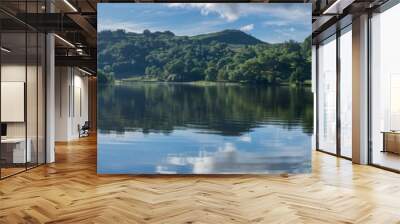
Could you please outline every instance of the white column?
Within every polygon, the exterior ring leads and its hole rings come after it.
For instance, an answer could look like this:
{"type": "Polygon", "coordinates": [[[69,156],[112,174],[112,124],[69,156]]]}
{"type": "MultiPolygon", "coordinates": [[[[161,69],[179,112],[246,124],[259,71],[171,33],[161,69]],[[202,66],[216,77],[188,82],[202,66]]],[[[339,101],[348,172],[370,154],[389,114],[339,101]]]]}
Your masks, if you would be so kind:
{"type": "Polygon", "coordinates": [[[352,84],[352,93],[353,97],[352,102],[352,159],[354,163],[361,164],[368,164],[368,15],[362,15],[354,19],[353,18],[352,30],[353,34],[352,35],[352,71],[353,75],[352,84]]]}
{"type": "Polygon", "coordinates": [[[46,158],[46,163],[51,163],[55,161],[55,147],[54,143],[55,125],[55,43],[53,34],[47,34],[46,41],[47,48],[46,57],[47,66],[46,75],[46,116],[46,158]]]}

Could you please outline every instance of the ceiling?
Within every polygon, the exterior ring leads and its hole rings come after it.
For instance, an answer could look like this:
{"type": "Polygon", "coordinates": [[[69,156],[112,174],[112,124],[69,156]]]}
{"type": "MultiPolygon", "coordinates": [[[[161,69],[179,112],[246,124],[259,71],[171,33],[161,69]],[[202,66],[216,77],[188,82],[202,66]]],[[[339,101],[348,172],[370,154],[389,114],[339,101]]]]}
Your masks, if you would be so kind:
{"type": "MultiPolygon", "coordinates": [[[[0,19],[2,31],[14,33],[24,31],[27,29],[34,31],[47,32],[53,32],[57,34],[56,41],[56,65],[67,65],[84,67],[89,70],[95,73],[96,69],[97,23],[97,3],[122,2],[139,2],[134,0],[27,0],[1,0],[0,5],[0,19]]],[[[276,0],[262,1],[256,0],[251,2],[274,2],[297,3],[312,3],[313,13],[313,37],[316,37],[338,21],[348,15],[382,4],[385,0],[281,0],[276,0]]],[[[153,1],[145,0],[140,2],[169,2],[166,0],[161,0],[153,1]]],[[[227,0],[206,0],[206,2],[227,2],[227,0]]],[[[249,2],[241,0],[231,0],[228,2],[249,2]]]]}

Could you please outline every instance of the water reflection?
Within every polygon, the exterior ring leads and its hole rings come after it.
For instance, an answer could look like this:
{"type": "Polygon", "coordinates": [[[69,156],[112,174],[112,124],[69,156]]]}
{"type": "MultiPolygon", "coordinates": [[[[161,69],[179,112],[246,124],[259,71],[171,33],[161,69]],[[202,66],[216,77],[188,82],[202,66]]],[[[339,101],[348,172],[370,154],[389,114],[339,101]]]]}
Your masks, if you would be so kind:
{"type": "Polygon", "coordinates": [[[156,172],[166,174],[177,173],[177,167],[187,166],[192,168],[192,174],[233,173],[282,173],[290,171],[292,173],[297,173],[306,172],[310,165],[304,163],[304,155],[291,153],[287,155],[260,155],[260,153],[246,152],[240,152],[234,144],[227,142],[223,147],[219,147],[216,152],[200,151],[197,157],[186,157],[182,155],[169,155],[167,156],[165,165],[158,165],[156,168],[156,172]]]}
{"type": "Polygon", "coordinates": [[[98,173],[105,173],[269,173],[301,173],[310,171],[310,134],[312,130],[312,96],[308,89],[273,88],[254,86],[197,86],[181,84],[168,84],[139,83],[128,86],[114,86],[100,87],[99,96],[98,173]]]}

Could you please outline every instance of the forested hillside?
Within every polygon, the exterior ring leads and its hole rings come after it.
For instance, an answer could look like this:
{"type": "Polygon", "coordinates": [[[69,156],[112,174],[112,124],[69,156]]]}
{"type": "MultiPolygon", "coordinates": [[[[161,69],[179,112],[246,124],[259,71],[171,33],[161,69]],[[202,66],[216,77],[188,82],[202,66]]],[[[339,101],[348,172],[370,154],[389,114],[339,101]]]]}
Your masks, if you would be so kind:
{"type": "Polygon", "coordinates": [[[103,31],[98,34],[98,72],[99,82],[127,79],[136,80],[150,80],[184,82],[204,80],[209,81],[221,81],[270,84],[291,83],[301,84],[311,79],[311,40],[309,37],[301,43],[291,41],[278,44],[271,44],[263,42],[250,35],[238,30],[225,30],[220,32],[189,37],[185,36],[177,36],[170,31],[160,32],[151,32],[146,30],[142,33],[134,33],[119,30],[115,31],[103,31]]]}

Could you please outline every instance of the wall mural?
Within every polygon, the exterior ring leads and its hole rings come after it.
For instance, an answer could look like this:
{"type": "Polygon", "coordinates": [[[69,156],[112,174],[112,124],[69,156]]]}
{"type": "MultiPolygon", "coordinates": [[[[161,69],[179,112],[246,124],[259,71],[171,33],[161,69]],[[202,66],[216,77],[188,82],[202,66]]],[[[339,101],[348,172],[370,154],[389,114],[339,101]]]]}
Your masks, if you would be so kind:
{"type": "Polygon", "coordinates": [[[311,135],[313,131],[313,96],[311,89],[311,4],[226,3],[172,3],[168,4],[152,3],[103,3],[98,6],[98,174],[231,174],[254,173],[262,174],[291,173],[305,173],[311,171],[311,135]]]}

